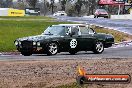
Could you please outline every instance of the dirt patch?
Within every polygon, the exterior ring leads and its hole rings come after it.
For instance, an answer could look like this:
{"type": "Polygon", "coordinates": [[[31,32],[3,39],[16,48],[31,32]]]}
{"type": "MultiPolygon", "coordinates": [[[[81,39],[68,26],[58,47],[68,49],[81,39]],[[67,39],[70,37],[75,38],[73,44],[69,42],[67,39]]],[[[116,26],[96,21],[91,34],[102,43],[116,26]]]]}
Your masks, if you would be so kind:
{"type": "MultiPolygon", "coordinates": [[[[120,58],[113,59],[109,58],[111,59],[100,59],[82,60],[50,60],[32,61],[1,61],[0,64],[0,88],[41,88],[54,87],[67,84],[76,82],[75,77],[76,79],[77,73],[77,67],[80,66],[85,68],[89,74],[94,74],[92,73],[99,74],[128,74],[132,75],[132,58],[130,59],[118,59],[120,58]]],[[[132,88],[132,83],[128,84],[115,84],[95,85],[89,85],[88,88],[132,88]]]]}

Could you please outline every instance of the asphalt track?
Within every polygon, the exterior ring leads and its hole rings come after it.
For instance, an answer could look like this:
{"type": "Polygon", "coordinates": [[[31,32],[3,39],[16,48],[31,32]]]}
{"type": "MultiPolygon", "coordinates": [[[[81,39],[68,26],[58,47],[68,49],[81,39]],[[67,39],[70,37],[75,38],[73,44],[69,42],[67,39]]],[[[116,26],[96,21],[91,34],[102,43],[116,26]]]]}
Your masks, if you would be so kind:
{"type": "Polygon", "coordinates": [[[0,55],[0,59],[1,61],[5,61],[9,60],[7,61],[18,60],[48,60],[46,59],[51,60],[56,60],[60,59],[62,60],[66,60],[79,59],[77,60],[82,59],[101,59],[106,58],[111,59],[109,58],[113,59],[111,58],[115,59],[122,58],[131,58],[132,56],[132,46],[126,46],[124,47],[118,47],[118,48],[116,47],[105,49],[103,53],[101,54],[93,54],[93,52],[79,52],[75,55],[70,55],[68,52],[66,53],[63,52],[53,56],[48,56],[44,54],[38,55],[39,54],[35,54],[31,56],[24,56],[20,54],[21,55],[0,55]]]}
{"type": "MultiPolygon", "coordinates": [[[[16,55],[12,54],[13,55],[5,55],[1,54],[0,57],[0,61],[4,61],[21,60],[46,60],[44,59],[52,60],[59,59],[63,60],[76,59],[98,59],[109,58],[113,59],[126,58],[132,58],[132,44],[128,45],[127,44],[121,45],[120,44],[111,48],[105,49],[103,53],[101,54],[93,54],[93,52],[79,52],[75,55],[71,55],[67,52],[68,53],[63,53],[63,52],[53,56],[40,55],[24,56],[20,54],[16,55]]],[[[79,17],[81,18],[73,17],[74,18],[68,17],[57,17],[58,20],[63,21],[77,22],[84,23],[88,23],[92,24],[101,25],[108,27],[112,27],[120,31],[122,31],[123,28],[123,31],[128,33],[132,34],[132,30],[129,29],[132,28],[132,20],[115,20],[99,18],[100,19],[85,18],[79,17]]]]}

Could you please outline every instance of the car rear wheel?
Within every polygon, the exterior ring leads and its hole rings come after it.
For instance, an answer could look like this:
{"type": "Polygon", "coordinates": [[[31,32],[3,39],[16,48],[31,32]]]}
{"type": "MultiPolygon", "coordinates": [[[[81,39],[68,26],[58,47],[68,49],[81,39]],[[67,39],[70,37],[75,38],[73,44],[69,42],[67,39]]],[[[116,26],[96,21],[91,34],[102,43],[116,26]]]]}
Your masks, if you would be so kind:
{"type": "Polygon", "coordinates": [[[56,55],[58,52],[58,45],[55,43],[49,43],[47,47],[47,55],[56,55]]]}
{"type": "Polygon", "coordinates": [[[102,42],[96,42],[96,43],[94,47],[93,52],[96,54],[101,54],[104,50],[104,46],[102,42]]]}
{"type": "Polygon", "coordinates": [[[21,54],[25,56],[28,56],[33,55],[29,52],[21,52],[21,54]]]}
{"type": "Polygon", "coordinates": [[[94,18],[98,18],[99,17],[95,15],[94,18]]]}
{"type": "Polygon", "coordinates": [[[103,18],[110,18],[107,16],[105,17],[103,18]]]}

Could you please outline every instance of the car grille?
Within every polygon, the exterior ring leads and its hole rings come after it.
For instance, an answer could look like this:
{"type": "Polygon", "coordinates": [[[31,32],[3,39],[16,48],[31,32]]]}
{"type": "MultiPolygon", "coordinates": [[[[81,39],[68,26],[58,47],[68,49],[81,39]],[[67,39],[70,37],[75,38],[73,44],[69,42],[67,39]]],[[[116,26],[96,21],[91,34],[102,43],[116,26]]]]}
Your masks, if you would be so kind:
{"type": "Polygon", "coordinates": [[[100,14],[100,16],[107,16],[109,14],[100,14]]]}
{"type": "Polygon", "coordinates": [[[31,41],[22,41],[21,44],[22,47],[25,48],[32,48],[33,46],[33,42],[31,41]]]}

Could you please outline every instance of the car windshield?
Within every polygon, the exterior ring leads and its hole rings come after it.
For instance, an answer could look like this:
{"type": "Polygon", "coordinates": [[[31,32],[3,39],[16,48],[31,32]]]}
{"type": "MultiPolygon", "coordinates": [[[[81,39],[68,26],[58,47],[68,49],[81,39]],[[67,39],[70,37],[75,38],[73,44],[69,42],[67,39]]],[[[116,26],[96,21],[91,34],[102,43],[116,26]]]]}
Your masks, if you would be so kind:
{"type": "Polygon", "coordinates": [[[41,34],[45,35],[64,35],[65,33],[65,27],[63,26],[50,26],[52,27],[48,27],[44,32],[44,33],[41,34]]]}
{"type": "Polygon", "coordinates": [[[97,10],[100,12],[106,12],[106,10],[102,9],[97,10]]]}

